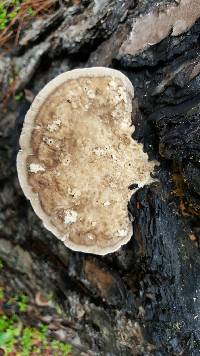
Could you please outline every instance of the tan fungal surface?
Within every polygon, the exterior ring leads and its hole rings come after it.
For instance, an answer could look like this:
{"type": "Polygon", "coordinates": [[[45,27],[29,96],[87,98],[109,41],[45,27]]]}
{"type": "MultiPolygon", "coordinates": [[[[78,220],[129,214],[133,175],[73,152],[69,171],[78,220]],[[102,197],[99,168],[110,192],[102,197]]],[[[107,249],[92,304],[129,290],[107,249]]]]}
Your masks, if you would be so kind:
{"type": "Polygon", "coordinates": [[[177,4],[165,6],[165,7],[161,5],[151,12],[134,20],[131,33],[128,38],[123,44],[120,49],[120,55],[128,54],[135,55],[140,52],[147,48],[160,42],[170,34],[173,36],[177,36],[183,33],[189,29],[197,20],[200,16],[200,0],[178,0],[177,4]]]}
{"type": "Polygon", "coordinates": [[[128,188],[131,183],[138,183],[139,187],[153,181],[149,174],[153,169],[155,162],[149,162],[147,156],[143,151],[142,146],[133,140],[131,136],[134,130],[131,121],[133,89],[130,82],[124,75],[113,70],[99,68],[98,70],[92,69],[77,70],[60,75],[51,82],[39,93],[26,117],[20,141],[21,147],[17,160],[18,175],[23,190],[36,212],[43,221],[45,227],[50,230],[69,247],[75,250],[100,254],[105,254],[116,250],[130,239],[132,234],[131,223],[128,216],[127,204],[132,193],[128,188]]]}

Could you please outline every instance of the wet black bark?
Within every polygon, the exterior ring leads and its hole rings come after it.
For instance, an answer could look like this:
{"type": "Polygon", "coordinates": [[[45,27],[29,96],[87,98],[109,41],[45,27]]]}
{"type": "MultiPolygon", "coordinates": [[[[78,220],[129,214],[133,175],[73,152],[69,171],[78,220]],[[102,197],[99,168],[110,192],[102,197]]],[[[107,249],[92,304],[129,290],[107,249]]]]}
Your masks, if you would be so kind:
{"type": "MultiPolygon", "coordinates": [[[[22,32],[17,48],[6,53],[0,59],[1,114],[0,135],[0,256],[6,267],[1,274],[1,279],[10,284],[12,288],[33,295],[42,290],[54,293],[72,330],[71,342],[79,345],[84,353],[94,355],[200,355],[200,276],[200,252],[199,248],[200,230],[200,90],[200,44],[199,39],[200,21],[196,22],[189,31],[177,37],[170,36],[136,56],[118,56],[119,49],[131,29],[131,19],[151,10],[159,1],[125,1],[116,0],[105,6],[101,3],[100,9],[92,10],[92,3],[84,1],[82,5],[64,6],[46,20],[35,20],[35,27],[22,32]],[[134,218],[132,240],[116,253],[101,257],[72,252],[44,228],[24,196],[19,186],[15,164],[19,136],[25,114],[34,95],[51,79],[61,72],[74,68],[96,65],[111,66],[124,72],[133,83],[138,110],[134,123],[136,127],[134,137],[143,144],[151,159],[156,159],[161,163],[156,173],[157,182],[136,192],[129,203],[129,209],[134,218]],[[23,100],[17,103],[13,96],[8,99],[8,95],[14,86],[16,94],[23,92],[23,100]]],[[[174,1],[160,1],[164,5],[174,1]]]]}

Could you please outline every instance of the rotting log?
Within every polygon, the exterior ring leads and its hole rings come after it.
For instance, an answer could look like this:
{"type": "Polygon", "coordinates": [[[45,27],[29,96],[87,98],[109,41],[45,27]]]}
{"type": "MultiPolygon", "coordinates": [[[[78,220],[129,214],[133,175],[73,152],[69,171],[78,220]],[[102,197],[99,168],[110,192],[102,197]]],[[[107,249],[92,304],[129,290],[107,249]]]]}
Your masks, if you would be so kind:
{"type": "Polygon", "coordinates": [[[6,267],[1,275],[2,281],[8,281],[12,288],[34,295],[41,290],[54,293],[63,310],[66,320],[70,320],[77,339],[85,352],[92,355],[200,355],[199,326],[199,317],[200,300],[199,278],[200,256],[199,249],[200,227],[199,217],[200,207],[200,108],[200,74],[199,37],[200,23],[199,2],[194,0],[189,3],[196,14],[191,23],[177,36],[173,36],[173,26],[160,38],[149,45],[142,45],[142,51],[130,52],[130,38],[134,23],[151,13],[165,13],[170,6],[179,6],[187,0],[177,1],[127,1],[116,0],[111,2],[95,1],[95,5],[88,0],[71,6],[66,5],[50,18],[41,20],[35,19],[32,25],[21,31],[18,45],[10,51],[3,51],[0,60],[1,117],[0,126],[0,256],[6,267]],[[133,83],[135,90],[135,100],[138,107],[135,123],[134,138],[144,144],[144,149],[151,159],[157,159],[161,164],[156,173],[157,182],[136,192],[129,203],[129,209],[134,218],[133,225],[133,236],[130,242],[117,252],[103,257],[73,252],[65,247],[49,232],[45,230],[21,191],[16,174],[15,160],[18,149],[18,140],[25,115],[33,98],[42,87],[59,73],[75,68],[103,65],[121,70],[133,83]],[[23,92],[22,102],[16,102],[13,95],[23,92]]]}

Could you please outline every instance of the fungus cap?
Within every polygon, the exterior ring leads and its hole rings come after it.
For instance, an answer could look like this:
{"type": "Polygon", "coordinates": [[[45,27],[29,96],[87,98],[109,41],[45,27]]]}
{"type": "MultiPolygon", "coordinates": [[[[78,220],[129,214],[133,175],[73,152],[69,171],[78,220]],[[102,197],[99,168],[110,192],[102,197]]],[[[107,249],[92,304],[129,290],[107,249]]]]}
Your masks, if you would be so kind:
{"type": "Polygon", "coordinates": [[[112,69],[98,67],[96,68],[77,69],[61,74],[51,81],[39,92],[25,118],[20,140],[21,149],[17,157],[17,168],[20,184],[26,196],[30,201],[35,212],[42,220],[45,227],[49,230],[68,247],[74,250],[102,255],[115,251],[129,240],[132,234],[131,223],[128,216],[127,204],[131,194],[128,188],[131,183],[137,183],[139,187],[152,181],[150,174],[154,166],[154,162],[149,162],[147,155],[143,152],[142,145],[134,141],[131,137],[133,130],[131,124],[132,102],[134,94],[132,85],[128,78],[120,72],[112,69]]]}

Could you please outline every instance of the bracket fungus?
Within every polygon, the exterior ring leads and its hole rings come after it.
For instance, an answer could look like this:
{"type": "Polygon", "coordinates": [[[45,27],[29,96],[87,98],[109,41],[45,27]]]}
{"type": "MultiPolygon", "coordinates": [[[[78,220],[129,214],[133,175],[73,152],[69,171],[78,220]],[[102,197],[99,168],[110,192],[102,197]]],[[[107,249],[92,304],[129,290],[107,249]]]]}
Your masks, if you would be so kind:
{"type": "Polygon", "coordinates": [[[123,43],[119,51],[119,56],[128,55],[136,55],[143,51],[149,47],[154,45],[158,43],[168,36],[178,36],[185,32],[197,21],[200,16],[200,0],[176,0],[170,4],[166,5],[162,5],[162,3],[154,8],[154,10],[144,15],[140,16],[133,20],[132,29],[127,39],[123,43]]]}
{"type": "Polygon", "coordinates": [[[35,212],[42,220],[45,227],[49,230],[68,247],[73,250],[103,255],[115,251],[130,240],[132,233],[132,228],[128,213],[127,204],[132,193],[128,188],[131,183],[137,183],[138,188],[153,181],[150,174],[156,163],[148,161],[148,156],[143,151],[142,145],[133,140],[131,136],[134,130],[131,119],[134,91],[131,83],[127,77],[117,70],[99,67],[97,68],[77,69],[61,74],[47,84],[36,97],[25,118],[24,124],[20,139],[21,148],[17,157],[17,167],[19,180],[25,195],[30,201],[35,212]]]}

